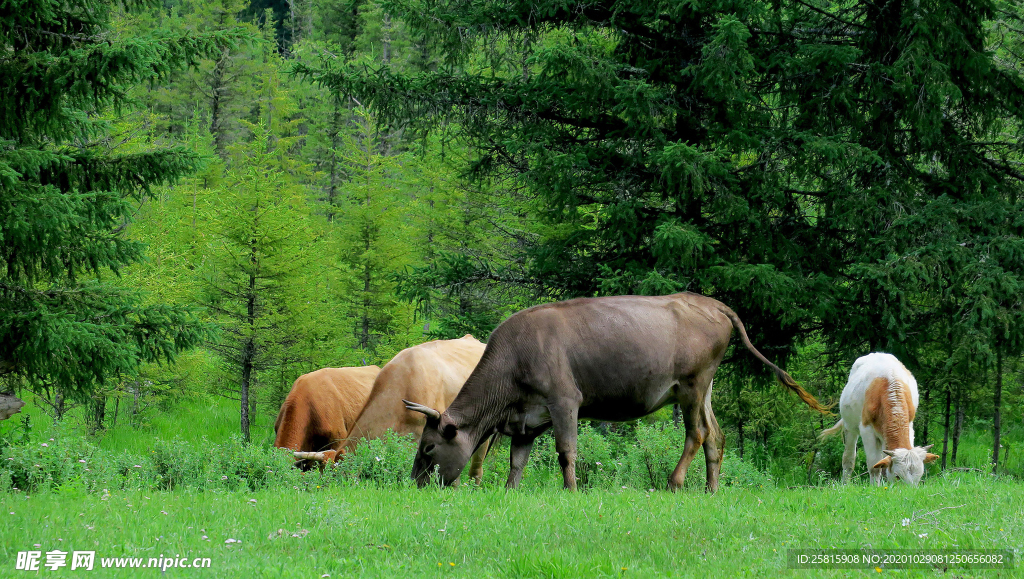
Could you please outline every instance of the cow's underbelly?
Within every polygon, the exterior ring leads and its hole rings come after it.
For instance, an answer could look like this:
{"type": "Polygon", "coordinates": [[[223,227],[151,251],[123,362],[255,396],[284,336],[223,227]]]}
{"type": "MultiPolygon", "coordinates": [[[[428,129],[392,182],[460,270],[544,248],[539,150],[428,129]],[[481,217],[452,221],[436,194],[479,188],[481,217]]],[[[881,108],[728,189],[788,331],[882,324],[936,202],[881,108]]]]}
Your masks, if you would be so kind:
{"type": "Polygon", "coordinates": [[[679,381],[673,377],[659,377],[631,384],[626,384],[619,388],[605,388],[600,393],[586,398],[579,411],[579,417],[607,421],[626,421],[633,420],[646,416],[675,401],[678,397],[679,381]]]}

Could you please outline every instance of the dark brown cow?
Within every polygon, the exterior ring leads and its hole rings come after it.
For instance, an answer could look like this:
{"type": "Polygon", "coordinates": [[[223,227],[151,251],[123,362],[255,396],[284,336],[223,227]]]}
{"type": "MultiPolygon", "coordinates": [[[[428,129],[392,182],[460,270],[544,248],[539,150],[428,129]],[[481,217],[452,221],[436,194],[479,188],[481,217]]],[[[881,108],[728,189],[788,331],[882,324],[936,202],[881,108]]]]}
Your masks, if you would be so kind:
{"type": "MultiPolygon", "coordinates": [[[[342,448],[358,415],[362,410],[380,370],[376,365],[363,367],[325,368],[300,376],[296,381],[281,407],[275,425],[276,436],[274,446],[293,450],[300,461],[332,462],[342,448]]],[[[312,462],[300,462],[299,467],[308,468],[312,462]]]]}
{"type": "Polygon", "coordinates": [[[434,416],[415,402],[406,403],[410,409],[422,411],[429,417],[411,473],[421,486],[428,482],[430,473],[436,466],[442,484],[451,484],[476,448],[496,432],[511,437],[510,470],[507,487],[517,487],[535,438],[552,426],[565,487],[574,490],[578,418],[588,418],[606,421],[625,421],[642,417],[670,403],[680,403],[687,433],[682,455],[668,482],[671,491],[682,487],[688,465],[702,444],[707,462],[707,491],[717,490],[724,438],[711,409],[711,387],[713,376],[726,351],[733,329],[737,330],[745,347],[773,370],[777,378],[816,411],[827,413],[817,400],[801,388],[787,373],[767,360],[753,347],[737,314],[720,302],[697,294],[685,293],[659,297],[625,296],[577,299],[532,307],[513,315],[493,331],[481,360],[454,401],[443,414],[434,416]]]}

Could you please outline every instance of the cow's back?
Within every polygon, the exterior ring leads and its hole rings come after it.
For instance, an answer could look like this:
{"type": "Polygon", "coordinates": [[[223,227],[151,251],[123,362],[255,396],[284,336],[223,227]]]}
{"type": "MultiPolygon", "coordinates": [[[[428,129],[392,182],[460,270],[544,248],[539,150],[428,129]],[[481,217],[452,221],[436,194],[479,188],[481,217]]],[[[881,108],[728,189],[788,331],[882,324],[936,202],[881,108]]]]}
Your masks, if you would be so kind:
{"type": "Polygon", "coordinates": [[[848,380],[840,397],[840,414],[846,424],[851,425],[861,424],[864,407],[875,379],[884,378],[888,389],[888,383],[894,380],[906,385],[911,395],[911,415],[916,410],[919,401],[916,379],[896,357],[888,353],[874,352],[857,358],[852,366],[848,380]]]}
{"type": "MultiPolygon", "coordinates": [[[[529,382],[560,374],[563,368],[558,365],[567,365],[584,398],[584,407],[589,403],[588,398],[603,396],[636,400],[649,406],[658,404],[658,400],[647,400],[639,391],[649,386],[645,381],[672,381],[694,375],[720,356],[727,346],[732,329],[731,321],[718,309],[720,302],[693,294],[676,294],[669,296],[621,296],[572,300],[531,311],[525,310],[520,320],[516,321],[511,341],[533,345],[519,350],[522,354],[516,364],[523,369],[522,381],[529,382]]],[[[659,398],[661,394],[655,386],[649,396],[659,398]]]]}
{"type": "Polygon", "coordinates": [[[399,434],[412,434],[419,438],[425,425],[425,417],[421,414],[407,410],[402,399],[413,400],[442,412],[450,405],[481,358],[486,346],[470,335],[454,340],[436,340],[402,350],[383,368],[375,381],[370,395],[350,433],[348,448],[352,447],[362,438],[372,439],[382,437],[389,429],[399,434]]]}
{"type": "Polygon", "coordinates": [[[275,446],[300,451],[315,451],[340,448],[369,396],[375,379],[381,370],[377,366],[325,368],[299,376],[281,407],[275,426],[275,446]]]}

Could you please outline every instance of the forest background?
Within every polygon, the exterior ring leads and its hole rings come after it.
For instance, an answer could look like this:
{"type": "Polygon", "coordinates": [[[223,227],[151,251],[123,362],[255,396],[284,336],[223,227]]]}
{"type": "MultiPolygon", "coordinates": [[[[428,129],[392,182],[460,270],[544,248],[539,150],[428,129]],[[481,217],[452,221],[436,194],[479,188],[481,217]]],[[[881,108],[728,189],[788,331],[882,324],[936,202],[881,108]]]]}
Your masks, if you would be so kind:
{"type": "MultiPolygon", "coordinates": [[[[5,166],[21,172],[5,181],[3,308],[0,389],[30,400],[58,421],[73,416],[97,436],[119,424],[140,428],[159,414],[221,398],[233,400],[241,438],[269,444],[278,407],[297,375],[325,366],[382,365],[400,350],[428,339],[486,335],[509,314],[536,303],[582,296],[692,291],[717,297],[739,313],[757,347],[823,400],[837,399],[853,359],[870,351],[892,351],[916,374],[921,392],[917,443],[939,443],[942,468],[953,467],[965,428],[984,440],[986,467],[1024,476],[1024,461],[1010,451],[1023,442],[1024,378],[1022,156],[1022,9],[1016,2],[735,2],[605,3],[578,10],[558,1],[538,4],[330,0],[188,2],[111,6],[100,37],[60,39],[63,44],[197,38],[179,46],[185,64],[128,82],[112,107],[91,101],[76,118],[89,129],[55,139],[37,124],[16,132],[11,117],[36,105],[11,98],[5,108],[5,166]],[[31,236],[21,226],[39,203],[16,154],[30,144],[45,152],[124,160],[174,150],[189,166],[154,169],[112,205],[48,212],[31,236]],[[109,244],[100,257],[73,247],[77,235],[109,244]],[[111,310],[98,314],[67,296],[89,293],[111,310]],[[116,315],[124,335],[102,329],[116,315]],[[73,220],[100,207],[101,218],[73,220]]],[[[815,434],[829,424],[801,409],[743,349],[729,354],[715,382],[714,405],[731,449],[763,466],[774,461],[808,472],[822,466],[815,434]]],[[[32,420],[14,418],[1,426],[5,445],[30,434],[32,420]]],[[[120,191],[119,186],[71,181],[62,192],[120,191]]],[[[17,55],[19,25],[7,14],[3,38],[17,55]]],[[[38,189],[63,186],[42,169],[38,189]]],[[[670,408],[647,420],[670,424],[670,408]]]]}

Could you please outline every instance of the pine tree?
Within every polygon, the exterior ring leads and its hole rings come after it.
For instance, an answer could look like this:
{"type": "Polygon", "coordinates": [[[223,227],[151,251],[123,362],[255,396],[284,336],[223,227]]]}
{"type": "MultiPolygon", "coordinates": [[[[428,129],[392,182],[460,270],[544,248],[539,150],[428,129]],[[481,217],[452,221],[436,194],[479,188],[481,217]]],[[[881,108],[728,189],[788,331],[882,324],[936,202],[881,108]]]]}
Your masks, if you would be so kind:
{"type": "Polygon", "coordinates": [[[166,80],[172,71],[193,65],[202,57],[224,50],[240,37],[236,32],[169,34],[127,34],[110,28],[114,3],[96,0],[64,4],[30,0],[6,4],[0,11],[0,49],[6,55],[0,80],[5,97],[0,107],[0,239],[0,372],[21,375],[33,388],[53,387],[65,398],[85,399],[96,385],[118,374],[133,374],[144,361],[171,360],[177,352],[195,345],[207,334],[194,311],[149,302],[146,297],[117,283],[120,270],[142,259],[144,246],[124,235],[134,209],[154,185],[169,182],[196,169],[200,158],[179,147],[120,154],[105,141],[106,125],[98,114],[104,110],[123,111],[130,105],[130,89],[141,82],[166,80]]]}

